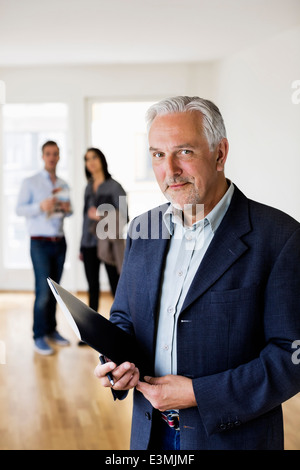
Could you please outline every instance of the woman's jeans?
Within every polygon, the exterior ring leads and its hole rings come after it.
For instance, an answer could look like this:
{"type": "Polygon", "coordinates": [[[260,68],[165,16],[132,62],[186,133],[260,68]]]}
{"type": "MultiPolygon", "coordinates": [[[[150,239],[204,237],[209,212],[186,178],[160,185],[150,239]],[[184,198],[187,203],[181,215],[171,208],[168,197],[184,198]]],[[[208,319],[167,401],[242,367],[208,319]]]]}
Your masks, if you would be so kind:
{"type": "Polygon", "coordinates": [[[49,277],[59,284],[61,278],[66,254],[66,242],[64,237],[57,241],[31,239],[30,251],[35,277],[35,297],[34,308],[33,335],[34,339],[50,334],[56,329],[56,301],[50,289],[46,278],[49,277]]]}

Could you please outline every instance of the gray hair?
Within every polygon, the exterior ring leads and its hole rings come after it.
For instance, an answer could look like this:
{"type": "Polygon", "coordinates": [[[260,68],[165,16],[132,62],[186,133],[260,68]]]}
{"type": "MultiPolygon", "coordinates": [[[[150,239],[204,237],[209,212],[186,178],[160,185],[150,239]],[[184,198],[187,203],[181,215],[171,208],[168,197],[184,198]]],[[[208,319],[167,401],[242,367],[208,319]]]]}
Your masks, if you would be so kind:
{"type": "Polygon", "coordinates": [[[153,121],[157,115],[176,113],[198,111],[203,115],[203,124],[205,135],[212,151],[223,138],[226,138],[226,130],[222,116],[217,106],[211,101],[197,97],[178,96],[176,97],[168,98],[156,103],[149,108],[146,114],[147,129],[149,130],[153,121]]]}

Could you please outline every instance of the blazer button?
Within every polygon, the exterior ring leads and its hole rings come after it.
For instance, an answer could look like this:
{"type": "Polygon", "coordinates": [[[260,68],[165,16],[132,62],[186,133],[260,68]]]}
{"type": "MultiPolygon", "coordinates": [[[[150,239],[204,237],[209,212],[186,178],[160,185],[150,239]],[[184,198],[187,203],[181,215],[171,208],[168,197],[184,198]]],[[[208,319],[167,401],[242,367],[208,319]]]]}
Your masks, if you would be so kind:
{"type": "Polygon", "coordinates": [[[222,424],[219,425],[219,429],[222,431],[226,430],[227,429],[227,425],[222,423],[222,424]]]}
{"type": "Polygon", "coordinates": [[[145,416],[147,420],[151,420],[151,414],[149,412],[145,412],[145,416]]]}
{"type": "Polygon", "coordinates": [[[241,421],[237,420],[234,422],[234,426],[238,426],[241,425],[241,421]]]}

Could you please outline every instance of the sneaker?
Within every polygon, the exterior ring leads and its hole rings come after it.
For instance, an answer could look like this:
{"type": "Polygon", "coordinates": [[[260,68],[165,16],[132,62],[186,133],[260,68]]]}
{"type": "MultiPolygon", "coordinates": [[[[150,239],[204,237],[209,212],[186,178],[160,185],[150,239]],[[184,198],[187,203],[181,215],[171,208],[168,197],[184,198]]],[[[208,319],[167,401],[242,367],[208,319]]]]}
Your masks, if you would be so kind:
{"type": "Polygon", "coordinates": [[[40,337],[40,338],[35,339],[34,344],[34,350],[38,353],[42,355],[51,355],[55,352],[54,351],[45,340],[44,337],[40,337]]]}
{"type": "Polygon", "coordinates": [[[54,343],[60,346],[69,346],[70,344],[70,342],[59,334],[56,330],[50,334],[47,335],[47,338],[54,343]]]}

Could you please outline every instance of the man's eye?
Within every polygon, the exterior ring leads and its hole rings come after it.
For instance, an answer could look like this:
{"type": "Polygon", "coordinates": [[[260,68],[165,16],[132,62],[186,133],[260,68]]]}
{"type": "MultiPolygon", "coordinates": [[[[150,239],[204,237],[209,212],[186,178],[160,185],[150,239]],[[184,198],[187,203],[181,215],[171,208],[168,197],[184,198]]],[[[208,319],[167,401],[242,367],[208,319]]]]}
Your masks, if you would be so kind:
{"type": "Polygon", "coordinates": [[[191,151],[186,149],[182,149],[180,153],[183,155],[190,155],[192,152],[191,151]]]}
{"type": "Polygon", "coordinates": [[[164,155],[160,152],[155,152],[154,154],[153,152],[153,157],[158,158],[164,157],[162,156],[164,155]]]}

